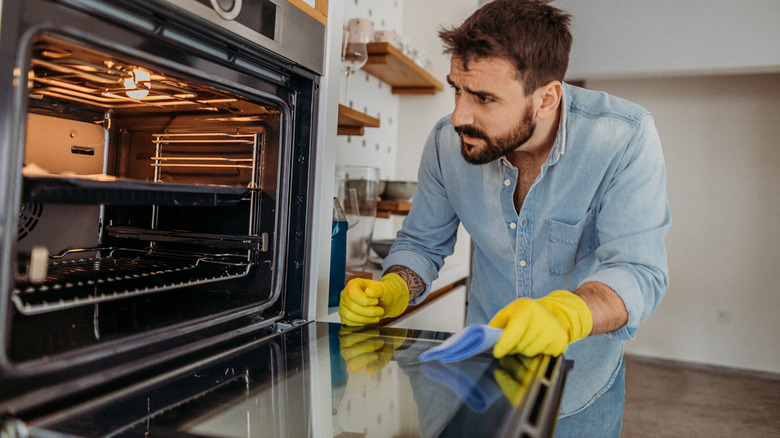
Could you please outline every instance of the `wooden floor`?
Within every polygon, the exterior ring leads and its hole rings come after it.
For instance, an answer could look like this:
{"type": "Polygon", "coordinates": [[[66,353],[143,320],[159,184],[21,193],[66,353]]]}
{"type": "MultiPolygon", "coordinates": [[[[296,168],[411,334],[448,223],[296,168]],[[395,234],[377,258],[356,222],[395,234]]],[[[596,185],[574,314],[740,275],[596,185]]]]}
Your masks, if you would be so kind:
{"type": "Polygon", "coordinates": [[[635,357],[626,357],[626,405],[623,422],[622,437],[630,438],[655,437],[780,437],[780,376],[745,373],[719,368],[706,368],[672,362],[652,360],[635,357]]]}

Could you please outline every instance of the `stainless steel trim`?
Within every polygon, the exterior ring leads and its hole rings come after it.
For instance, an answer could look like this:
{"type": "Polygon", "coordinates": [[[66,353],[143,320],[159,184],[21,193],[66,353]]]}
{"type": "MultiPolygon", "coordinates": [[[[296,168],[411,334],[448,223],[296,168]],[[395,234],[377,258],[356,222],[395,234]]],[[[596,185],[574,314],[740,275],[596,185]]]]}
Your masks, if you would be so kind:
{"type": "MultiPolygon", "coordinates": [[[[280,0],[270,0],[277,6],[277,23],[275,35],[273,39],[267,37],[246,26],[231,19],[226,19],[214,9],[207,6],[191,0],[161,0],[213,23],[262,47],[280,55],[321,75],[324,73],[326,30],[324,25],[303,11],[286,1],[280,0]]],[[[249,3],[253,0],[243,0],[249,3]]],[[[236,11],[236,6],[230,11],[236,11]]]]}

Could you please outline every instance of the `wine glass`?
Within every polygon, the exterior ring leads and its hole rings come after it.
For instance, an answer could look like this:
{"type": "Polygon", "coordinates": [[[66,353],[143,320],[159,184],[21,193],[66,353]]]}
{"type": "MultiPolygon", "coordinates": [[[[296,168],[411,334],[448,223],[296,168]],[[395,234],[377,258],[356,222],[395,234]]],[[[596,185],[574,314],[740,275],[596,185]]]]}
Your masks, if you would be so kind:
{"type": "Polygon", "coordinates": [[[367,50],[367,39],[363,37],[360,33],[351,32],[348,30],[344,30],[343,34],[341,56],[341,67],[345,72],[346,77],[345,82],[345,100],[349,94],[347,93],[350,74],[354,73],[365,65],[368,57],[367,50]]]}

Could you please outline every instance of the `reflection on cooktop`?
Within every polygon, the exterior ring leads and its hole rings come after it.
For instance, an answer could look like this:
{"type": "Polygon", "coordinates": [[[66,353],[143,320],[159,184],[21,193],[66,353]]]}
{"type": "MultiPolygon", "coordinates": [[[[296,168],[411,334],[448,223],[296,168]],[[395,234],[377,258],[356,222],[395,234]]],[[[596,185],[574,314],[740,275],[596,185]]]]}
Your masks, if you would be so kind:
{"type": "Polygon", "coordinates": [[[418,357],[425,351],[437,345],[449,335],[444,333],[418,332],[382,327],[361,327],[357,328],[331,325],[329,333],[331,344],[331,370],[334,437],[344,432],[361,433],[367,436],[415,436],[428,437],[451,436],[475,437],[500,435],[502,424],[517,411],[509,401],[494,377],[494,373],[501,364],[488,355],[481,355],[457,363],[421,362],[418,357]],[[332,354],[338,349],[339,355],[332,354]]]}
{"type": "Polygon", "coordinates": [[[512,358],[500,361],[487,354],[454,363],[420,362],[421,353],[441,343],[450,334],[377,327],[346,327],[338,324],[317,322],[304,325],[207,358],[197,364],[142,381],[101,400],[76,407],[63,417],[43,419],[33,426],[77,436],[115,436],[282,437],[357,436],[418,437],[546,436],[555,418],[560,394],[560,369],[556,358],[512,358]]]}

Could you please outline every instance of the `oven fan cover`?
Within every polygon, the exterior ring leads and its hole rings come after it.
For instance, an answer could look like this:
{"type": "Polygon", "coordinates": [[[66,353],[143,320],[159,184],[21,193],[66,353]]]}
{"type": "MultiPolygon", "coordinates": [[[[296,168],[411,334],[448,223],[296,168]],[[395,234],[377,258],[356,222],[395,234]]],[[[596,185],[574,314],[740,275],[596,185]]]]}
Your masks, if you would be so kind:
{"type": "Polygon", "coordinates": [[[37,225],[42,214],[43,206],[41,203],[23,203],[20,209],[19,216],[19,221],[18,240],[21,240],[28,236],[37,225]]]}

